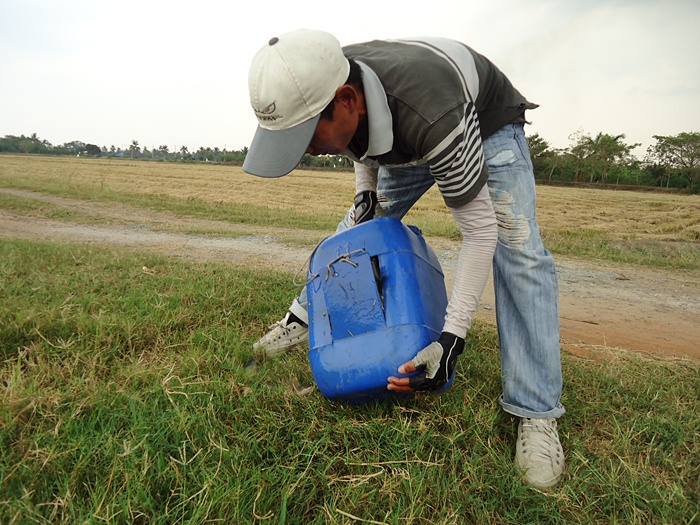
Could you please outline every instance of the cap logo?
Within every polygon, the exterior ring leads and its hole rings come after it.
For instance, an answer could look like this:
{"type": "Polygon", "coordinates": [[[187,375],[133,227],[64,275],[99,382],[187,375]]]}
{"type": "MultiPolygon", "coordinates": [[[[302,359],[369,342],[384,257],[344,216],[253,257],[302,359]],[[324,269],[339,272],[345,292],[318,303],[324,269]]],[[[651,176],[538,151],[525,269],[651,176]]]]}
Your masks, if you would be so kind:
{"type": "Polygon", "coordinates": [[[273,102],[261,110],[253,108],[255,112],[260,115],[267,115],[271,114],[275,111],[276,107],[276,102],[273,102]]]}
{"type": "Polygon", "coordinates": [[[260,121],[273,121],[277,120],[281,116],[272,114],[276,111],[276,101],[261,109],[253,109],[257,117],[260,121]]]}

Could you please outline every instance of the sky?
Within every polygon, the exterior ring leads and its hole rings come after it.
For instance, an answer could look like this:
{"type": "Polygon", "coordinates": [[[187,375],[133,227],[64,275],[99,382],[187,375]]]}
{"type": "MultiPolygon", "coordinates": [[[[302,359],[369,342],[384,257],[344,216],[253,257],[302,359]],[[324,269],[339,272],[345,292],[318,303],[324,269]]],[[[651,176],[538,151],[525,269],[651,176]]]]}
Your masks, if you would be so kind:
{"type": "Polygon", "coordinates": [[[375,39],[439,35],[462,41],[492,60],[527,98],[541,106],[528,114],[527,135],[537,133],[557,149],[570,146],[572,133],[624,135],[627,144],[642,143],[634,152],[640,159],[655,136],[700,131],[700,0],[356,0],[346,3],[299,0],[226,1],[134,0],[0,0],[0,136],[35,133],[56,146],[73,140],[128,149],[134,139],[149,150],[166,144],[172,152],[184,145],[192,151],[204,146],[237,151],[250,143],[257,124],[248,99],[247,75],[252,57],[273,36],[301,28],[322,29],[333,33],[343,45],[375,39]]]}

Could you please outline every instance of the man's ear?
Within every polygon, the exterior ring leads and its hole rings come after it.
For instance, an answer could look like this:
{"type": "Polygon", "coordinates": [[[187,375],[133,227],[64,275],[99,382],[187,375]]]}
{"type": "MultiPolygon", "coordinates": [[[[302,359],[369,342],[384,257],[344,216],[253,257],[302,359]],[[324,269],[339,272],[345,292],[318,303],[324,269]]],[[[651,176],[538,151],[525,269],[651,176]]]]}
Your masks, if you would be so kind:
{"type": "Polygon", "coordinates": [[[348,84],[345,84],[336,90],[335,99],[335,104],[341,104],[352,113],[356,111],[358,107],[359,98],[358,93],[354,87],[348,84]]]}

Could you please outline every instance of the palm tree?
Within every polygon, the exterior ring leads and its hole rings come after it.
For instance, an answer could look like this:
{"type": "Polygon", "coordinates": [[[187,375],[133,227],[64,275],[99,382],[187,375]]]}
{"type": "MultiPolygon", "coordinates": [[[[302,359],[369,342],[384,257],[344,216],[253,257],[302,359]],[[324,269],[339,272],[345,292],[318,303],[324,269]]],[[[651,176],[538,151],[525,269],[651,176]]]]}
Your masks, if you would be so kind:
{"type": "Polygon", "coordinates": [[[630,160],[631,154],[631,150],[640,145],[639,143],[629,145],[623,142],[625,135],[623,134],[613,136],[599,132],[594,139],[589,135],[581,135],[578,139],[578,143],[570,150],[575,157],[590,170],[590,183],[594,182],[595,175],[600,173],[601,183],[605,185],[610,171],[613,167],[630,160]]]}

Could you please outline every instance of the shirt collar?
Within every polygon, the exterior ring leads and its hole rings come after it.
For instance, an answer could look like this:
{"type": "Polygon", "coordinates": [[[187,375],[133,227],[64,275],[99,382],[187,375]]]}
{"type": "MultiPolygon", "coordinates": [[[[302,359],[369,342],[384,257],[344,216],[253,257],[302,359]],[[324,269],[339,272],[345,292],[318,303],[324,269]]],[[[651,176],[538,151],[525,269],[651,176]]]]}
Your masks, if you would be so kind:
{"type": "Polygon", "coordinates": [[[368,157],[375,157],[389,152],[393,145],[393,121],[385,91],[379,78],[373,70],[361,61],[356,61],[362,70],[363,78],[363,88],[368,120],[368,147],[366,153],[358,160],[362,162],[368,157]]]}

